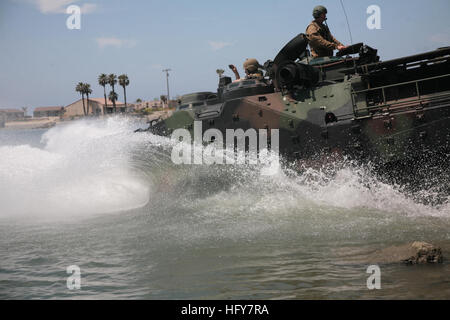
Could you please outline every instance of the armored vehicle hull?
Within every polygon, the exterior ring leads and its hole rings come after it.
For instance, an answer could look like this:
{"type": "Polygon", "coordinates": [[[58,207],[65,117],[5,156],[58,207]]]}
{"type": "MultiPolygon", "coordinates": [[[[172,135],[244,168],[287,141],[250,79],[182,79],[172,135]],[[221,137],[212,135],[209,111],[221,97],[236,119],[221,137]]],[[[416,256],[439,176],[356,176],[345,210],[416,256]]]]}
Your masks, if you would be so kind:
{"type": "Polygon", "coordinates": [[[301,33],[285,46],[273,61],[265,62],[266,79],[262,81],[256,80],[243,80],[238,82],[222,79],[216,96],[200,107],[177,111],[169,118],[151,126],[148,130],[161,135],[170,135],[176,128],[184,128],[193,133],[194,121],[201,121],[203,132],[211,128],[219,129],[225,137],[227,129],[252,129],[279,130],[279,151],[285,158],[306,161],[334,157],[348,157],[380,164],[397,163],[414,163],[435,160],[448,164],[450,147],[450,48],[442,48],[435,51],[388,61],[380,62],[376,50],[362,44],[353,45],[335,57],[310,60],[306,53],[307,40],[301,33]],[[355,57],[350,54],[360,53],[355,57]]]}

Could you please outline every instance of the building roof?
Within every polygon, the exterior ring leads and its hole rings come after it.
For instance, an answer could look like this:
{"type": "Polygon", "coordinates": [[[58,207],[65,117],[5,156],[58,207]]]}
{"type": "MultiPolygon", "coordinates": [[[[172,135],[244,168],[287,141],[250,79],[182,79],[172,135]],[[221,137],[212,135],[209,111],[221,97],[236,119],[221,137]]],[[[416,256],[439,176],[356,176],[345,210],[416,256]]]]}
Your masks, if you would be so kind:
{"type": "Polygon", "coordinates": [[[143,105],[150,104],[148,105],[162,104],[162,101],[158,100],[154,101],[156,100],[149,100],[145,101],[139,102],[134,102],[135,105],[143,105]]]}
{"type": "Polygon", "coordinates": [[[55,106],[53,107],[38,107],[34,109],[35,113],[36,111],[38,112],[55,111],[60,111],[63,106],[55,106]]]}
{"type": "Polygon", "coordinates": [[[24,111],[19,109],[1,109],[0,107],[0,112],[13,113],[24,113],[24,111]]]}
{"type": "MultiPolygon", "coordinates": [[[[106,105],[104,104],[105,100],[104,98],[89,98],[89,101],[92,101],[98,103],[102,105],[106,105]]],[[[107,102],[108,106],[112,106],[113,104],[111,100],[107,99],[107,102]]],[[[118,105],[122,105],[125,103],[118,101],[116,101],[116,106],[118,105]]]]}
{"type": "MultiPolygon", "coordinates": [[[[89,102],[90,104],[93,103],[99,104],[102,106],[104,106],[104,98],[89,98],[89,102]]],[[[79,99],[67,105],[65,108],[67,108],[75,104],[76,103],[81,101],[83,99],[79,99]]],[[[112,101],[108,99],[107,101],[108,105],[108,107],[112,107],[112,101]]],[[[116,101],[116,106],[120,105],[124,105],[125,104],[119,101],[116,101]]]]}

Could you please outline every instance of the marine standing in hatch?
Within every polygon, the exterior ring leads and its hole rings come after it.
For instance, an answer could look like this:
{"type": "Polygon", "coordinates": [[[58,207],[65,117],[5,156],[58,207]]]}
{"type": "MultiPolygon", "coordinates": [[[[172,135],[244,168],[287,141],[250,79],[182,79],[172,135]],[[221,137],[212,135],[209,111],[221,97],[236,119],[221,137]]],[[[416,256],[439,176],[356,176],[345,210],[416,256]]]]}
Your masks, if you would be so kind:
{"type": "Polygon", "coordinates": [[[327,20],[326,13],[327,15],[327,9],[323,6],[316,6],[313,10],[313,14],[314,20],[309,24],[306,30],[306,35],[308,39],[311,50],[311,55],[315,58],[320,57],[333,56],[333,49],[341,50],[347,47],[333,37],[327,25],[323,23],[327,20]]]}

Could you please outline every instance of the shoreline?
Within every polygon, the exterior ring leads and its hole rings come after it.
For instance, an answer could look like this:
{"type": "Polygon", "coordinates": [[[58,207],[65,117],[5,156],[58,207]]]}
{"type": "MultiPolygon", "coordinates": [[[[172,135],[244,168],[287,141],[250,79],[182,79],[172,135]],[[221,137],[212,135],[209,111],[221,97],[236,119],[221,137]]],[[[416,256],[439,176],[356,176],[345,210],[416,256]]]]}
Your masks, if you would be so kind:
{"type": "MultiPolygon", "coordinates": [[[[14,130],[41,129],[45,129],[53,127],[59,123],[68,122],[79,120],[85,117],[79,117],[75,119],[62,119],[59,117],[49,117],[47,118],[31,119],[5,122],[4,127],[0,127],[0,130],[14,130]]],[[[126,115],[138,118],[146,119],[147,122],[156,119],[160,117],[164,119],[168,117],[172,114],[173,110],[167,110],[163,111],[156,111],[149,115],[128,114],[126,115]]],[[[92,119],[90,116],[85,119],[92,119]]]]}
{"type": "Polygon", "coordinates": [[[41,129],[50,128],[54,126],[59,122],[61,122],[61,120],[57,117],[51,117],[49,118],[31,119],[14,121],[6,122],[4,123],[4,127],[0,127],[0,130],[11,130],[32,129],[41,129]]]}

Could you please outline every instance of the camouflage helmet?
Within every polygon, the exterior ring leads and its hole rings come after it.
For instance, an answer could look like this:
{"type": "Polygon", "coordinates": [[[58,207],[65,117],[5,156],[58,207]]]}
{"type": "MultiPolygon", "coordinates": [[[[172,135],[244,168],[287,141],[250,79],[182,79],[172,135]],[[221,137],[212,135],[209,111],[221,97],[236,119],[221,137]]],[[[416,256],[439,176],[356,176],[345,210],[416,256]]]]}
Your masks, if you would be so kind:
{"type": "Polygon", "coordinates": [[[258,59],[252,58],[248,58],[250,59],[246,59],[243,65],[244,70],[245,70],[251,73],[256,72],[261,66],[257,60],[258,59]]]}
{"type": "Polygon", "coordinates": [[[315,19],[319,18],[321,14],[325,13],[325,14],[327,13],[327,9],[324,6],[320,5],[315,7],[314,6],[313,12],[313,16],[315,19]]]}

